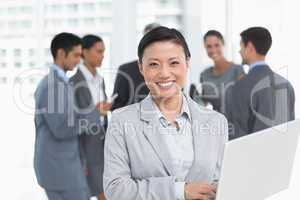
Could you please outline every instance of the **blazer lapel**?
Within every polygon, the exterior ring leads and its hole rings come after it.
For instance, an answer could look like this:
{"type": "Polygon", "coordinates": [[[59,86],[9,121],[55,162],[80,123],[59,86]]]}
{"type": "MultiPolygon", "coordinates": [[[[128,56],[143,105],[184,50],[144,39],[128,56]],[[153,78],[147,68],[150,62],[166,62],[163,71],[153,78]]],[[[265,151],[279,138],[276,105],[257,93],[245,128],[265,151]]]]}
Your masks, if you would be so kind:
{"type": "Polygon", "coordinates": [[[166,170],[169,175],[174,175],[174,171],[171,160],[171,156],[163,141],[163,139],[161,136],[159,129],[160,126],[157,117],[157,115],[153,106],[150,95],[149,97],[148,95],[140,104],[140,115],[141,119],[144,123],[143,128],[143,133],[149,142],[151,144],[157,155],[163,164],[166,170]]]}
{"type": "Polygon", "coordinates": [[[187,96],[187,100],[189,107],[189,108],[191,115],[191,123],[193,140],[194,152],[194,160],[192,165],[186,177],[186,180],[193,180],[195,176],[195,174],[199,173],[199,163],[202,163],[201,159],[203,158],[202,153],[205,152],[206,145],[205,142],[206,141],[204,137],[207,137],[208,132],[206,132],[206,131],[208,127],[206,127],[209,120],[209,116],[208,112],[200,107],[187,96]]]}
{"type": "Polygon", "coordinates": [[[82,98],[84,99],[85,103],[85,105],[90,105],[90,104],[92,101],[95,105],[95,101],[94,103],[88,86],[88,85],[86,80],[83,74],[79,68],[77,71],[77,78],[78,82],[76,83],[79,83],[81,87],[80,86],[78,90],[80,90],[82,98]]]}

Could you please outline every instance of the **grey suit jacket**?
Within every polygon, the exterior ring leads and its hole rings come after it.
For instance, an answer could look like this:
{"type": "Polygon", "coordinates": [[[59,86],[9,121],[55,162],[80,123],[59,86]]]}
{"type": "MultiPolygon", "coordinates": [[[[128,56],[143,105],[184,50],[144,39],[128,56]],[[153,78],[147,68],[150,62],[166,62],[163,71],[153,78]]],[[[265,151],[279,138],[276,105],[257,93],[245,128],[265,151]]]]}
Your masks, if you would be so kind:
{"type": "MultiPolygon", "coordinates": [[[[170,156],[166,146],[165,147],[158,131],[159,123],[156,119],[156,115],[147,99],[152,97],[149,96],[141,102],[120,109],[113,112],[111,121],[108,130],[105,145],[104,189],[107,199],[112,200],[122,199],[127,200],[148,200],[152,199],[175,200],[175,183],[176,179],[170,156]]],[[[186,178],[185,182],[200,181],[206,181],[211,183],[218,181],[225,142],[226,142],[228,137],[227,128],[227,122],[224,116],[216,112],[201,107],[188,97],[187,98],[189,108],[191,113],[193,141],[194,145],[194,161],[186,178]]]]}
{"type": "Polygon", "coordinates": [[[49,73],[39,84],[35,93],[35,103],[36,107],[35,120],[36,134],[34,158],[34,167],[38,183],[47,190],[57,190],[62,191],[67,190],[82,189],[87,187],[84,171],[80,159],[78,135],[83,131],[80,124],[80,120],[88,120],[95,123],[99,123],[98,111],[94,110],[88,113],[78,113],[74,107],[74,97],[72,89],[69,84],[64,81],[55,70],[51,68],[49,73]]]}
{"type": "Polygon", "coordinates": [[[228,119],[231,124],[230,130],[230,139],[234,139],[240,137],[289,121],[294,120],[295,116],[295,97],[294,90],[289,81],[272,71],[268,65],[261,65],[254,68],[242,79],[236,83],[228,93],[228,96],[226,102],[228,103],[227,108],[228,119]]]}
{"type": "MultiPolygon", "coordinates": [[[[98,127],[94,129],[89,129],[84,132],[80,137],[81,157],[84,164],[88,169],[92,166],[97,168],[94,170],[89,170],[89,176],[92,177],[92,176],[96,178],[101,177],[96,181],[90,181],[89,185],[93,188],[97,188],[101,191],[96,192],[103,192],[103,187],[102,180],[104,164],[104,142],[105,134],[107,123],[107,117],[104,117],[104,122],[103,120],[100,124],[94,125],[98,127]]],[[[78,69],[75,75],[70,80],[72,84],[74,89],[75,99],[75,104],[78,106],[79,110],[83,110],[89,107],[94,108],[97,102],[93,102],[92,96],[88,87],[88,85],[84,76],[80,69],[78,69]]],[[[105,87],[103,83],[103,90],[105,92],[105,87]]],[[[98,117],[100,119],[100,112],[98,117]]],[[[96,193],[95,190],[91,192],[96,193]]],[[[107,98],[105,94],[105,100],[107,98]]],[[[87,124],[91,124],[88,121],[87,124]]]]}

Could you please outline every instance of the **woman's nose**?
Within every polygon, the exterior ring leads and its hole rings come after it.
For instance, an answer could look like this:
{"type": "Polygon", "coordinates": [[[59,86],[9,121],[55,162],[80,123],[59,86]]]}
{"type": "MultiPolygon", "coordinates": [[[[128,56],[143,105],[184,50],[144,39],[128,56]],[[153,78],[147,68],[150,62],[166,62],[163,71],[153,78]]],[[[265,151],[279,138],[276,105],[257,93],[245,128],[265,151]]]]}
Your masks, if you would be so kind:
{"type": "Polygon", "coordinates": [[[166,64],[162,66],[159,72],[159,77],[162,78],[167,78],[171,75],[171,71],[169,65],[166,64]]]}

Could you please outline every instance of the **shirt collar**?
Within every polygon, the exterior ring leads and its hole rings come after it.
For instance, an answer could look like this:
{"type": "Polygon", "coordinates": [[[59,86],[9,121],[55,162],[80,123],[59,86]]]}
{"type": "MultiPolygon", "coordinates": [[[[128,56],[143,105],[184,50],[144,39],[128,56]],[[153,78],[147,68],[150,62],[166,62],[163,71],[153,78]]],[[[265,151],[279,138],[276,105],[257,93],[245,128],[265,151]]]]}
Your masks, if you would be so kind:
{"type": "Polygon", "coordinates": [[[80,67],[79,67],[84,76],[86,80],[87,81],[91,81],[99,76],[99,75],[96,71],[96,75],[94,76],[88,69],[85,65],[80,65],[80,67]]]}
{"type": "MultiPolygon", "coordinates": [[[[185,95],[182,94],[182,107],[180,113],[176,118],[184,117],[189,120],[191,121],[190,111],[189,108],[187,100],[185,96],[185,95]]],[[[157,117],[160,122],[166,127],[168,124],[168,122],[159,109],[155,103],[152,98],[149,98],[149,99],[151,102],[153,106],[153,108],[157,114],[157,117]]]]}
{"type": "Polygon", "coordinates": [[[256,67],[262,65],[266,65],[268,64],[264,61],[257,61],[254,63],[250,64],[250,68],[249,69],[251,70],[256,67]]]}
{"type": "Polygon", "coordinates": [[[59,77],[63,79],[67,84],[69,80],[69,77],[67,77],[66,73],[61,67],[56,64],[53,64],[52,68],[56,71],[59,77]]]}

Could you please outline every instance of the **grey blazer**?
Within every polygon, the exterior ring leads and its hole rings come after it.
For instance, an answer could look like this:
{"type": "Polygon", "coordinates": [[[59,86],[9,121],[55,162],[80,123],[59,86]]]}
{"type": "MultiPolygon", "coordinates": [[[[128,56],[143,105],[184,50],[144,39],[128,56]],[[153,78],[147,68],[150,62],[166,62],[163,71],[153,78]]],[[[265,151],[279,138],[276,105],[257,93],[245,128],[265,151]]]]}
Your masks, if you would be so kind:
{"type": "MultiPolygon", "coordinates": [[[[176,179],[167,148],[163,143],[160,135],[158,131],[159,123],[156,119],[156,115],[147,99],[152,97],[149,96],[141,102],[117,110],[113,112],[111,121],[108,128],[105,146],[104,188],[105,196],[110,200],[116,200],[120,199],[127,200],[155,200],[159,199],[168,200],[175,200],[175,183],[176,179]]],[[[194,145],[194,161],[186,178],[186,182],[198,181],[217,182],[219,178],[220,170],[225,143],[228,138],[228,130],[226,118],[222,115],[214,111],[208,110],[200,106],[188,97],[187,98],[189,108],[191,113],[193,141],[194,145]]]]}
{"type": "Polygon", "coordinates": [[[295,95],[294,90],[289,81],[272,71],[269,66],[265,65],[255,67],[242,79],[235,84],[227,94],[227,117],[232,126],[230,128],[230,139],[233,139],[247,135],[261,130],[287,122],[295,119],[295,95]]]}
{"type": "Polygon", "coordinates": [[[86,180],[80,159],[79,146],[79,141],[78,137],[82,130],[80,126],[80,120],[88,120],[95,123],[99,123],[98,111],[94,110],[86,114],[77,112],[74,108],[74,98],[72,89],[69,84],[64,81],[55,70],[51,68],[49,73],[39,84],[35,93],[35,103],[36,107],[35,120],[36,136],[34,158],[34,167],[37,179],[40,186],[47,190],[59,191],[83,189],[87,188],[86,180]]]}
{"type": "MultiPolygon", "coordinates": [[[[103,185],[102,180],[104,164],[104,142],[105,134],[107,123],[107,117],[104,117],[104,121],[99,124],[95,130],[91,129],[86,130],[80,137],[81,158],[85,166],[89,170],[88,179],[88,183],[90,187],[91,192],[94,196],[97,193],[103,192],[103,185]],[[90,169],[94,167],[96,169],[90,169]]],[[[75,98],[75,103],[80,110],[85,109],[89,107],[95,107],[95,102],[93,102],[92,96],[89,89],[85,78],[81,70],[79,68],[75,74],[70,80],[73,86],[74,90],[75,98]]],[[[105,87],[103,83],[103,89],[105,92],[105,87]]],[[[100,119],[100,112],[98,117],[100,119]]],[[[105,94],[105,100],[107,98],[105,94]]]]}

